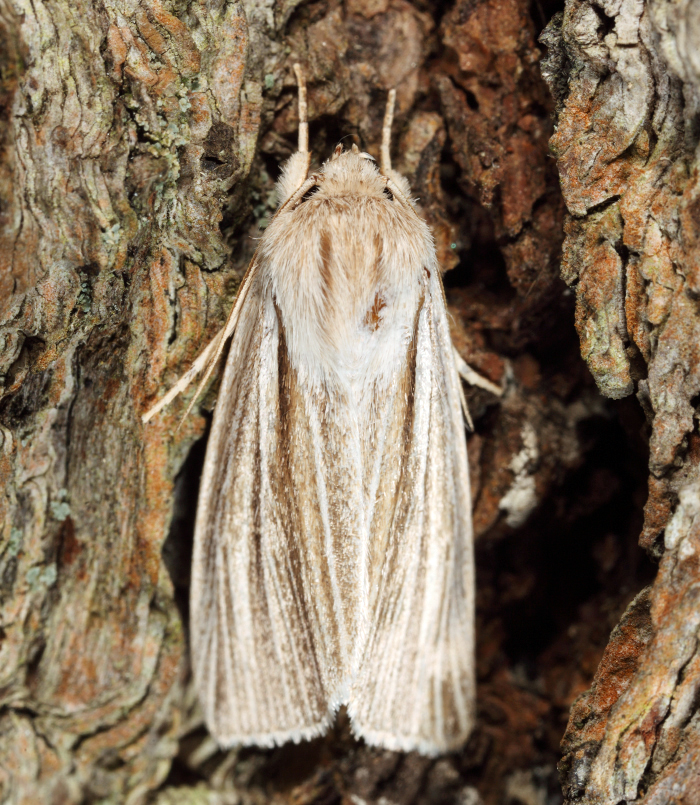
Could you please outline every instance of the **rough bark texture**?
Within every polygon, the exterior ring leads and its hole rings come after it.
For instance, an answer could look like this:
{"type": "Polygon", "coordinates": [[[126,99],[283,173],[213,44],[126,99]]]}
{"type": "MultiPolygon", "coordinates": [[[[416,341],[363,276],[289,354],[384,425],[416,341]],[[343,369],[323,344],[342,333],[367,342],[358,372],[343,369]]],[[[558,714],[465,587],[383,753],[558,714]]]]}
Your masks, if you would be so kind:
{"type": "Polygon", "coordinates": [[[661,561],[655,583],[635,600],[613,635],[590,691],[575,703],[563,743],[562,779],[567,802],[616,804],[620,801],[642,803],[696,802],[700,794],[699,653],[700,445],[696,407],[700,384],[700,308],[698,141],[698,110],[700,23],[694,3],[580,1],[567,2],[564,12],[553,19],[542,39],[551,51],[543,69],[559,107],[557,130],[550,142],[558,162],[568,212],[562,262],[564,280],[576,290],[576,324],[584,356],[601,391],[614,399],[636,392],[649,422],[649,489],[640,544],[661,561]]]}
{"type": "Polygon", "coordinates": [[[232,0],[115,0],[0,0],[0,332],[3,513],[0,549],[0,793],[12,803],[434,803],[542,805],[562,802],[555,768],[570,707],[578,695],[564,742],[563,783],[571,801],[663,803],[665,785],[692,786],[698,774],[696,626],[700,495],[695,473],[700,451],[693,406],[698,391],[698,274],[694,231],[697,55],[691,46],[694,21],[685,5],[570,2],[544,33],[551,96],[541,76],[537,35],[557,6],[531,7],[525,0],[414,0],[232,0]],[[257,236],[271,213],[277,166],[294,148],[297,118],[292,62],[299,60],[307,73],[314,158],[323,160],[344,135],[377,156],[386,90],[398,88],[394,153],[434,231],[446,278],[456,344],[468,363],[508,388],[502,399],[467,390],[477,430],[469,439],[478,563],[478,725],[463,753],[436,760],[369,749],[353,740],[342,713],[330,736],[300,746],[220,752],[204,730],[190,679],[187,652],[187,595],[194,506],[215,382],[180,431],[176,429],[191,393],[144,428],[138,417],[187,367],[225,318],[257,236]],[[661,560],[658,578],[639,547],[649,453],[651,473],[642,544],[661,560]],[[574,321],[592,374],[603,394],[618,400],[636,389],[641,402],[604,400],[579,356],[574,321]],[[553,141],[564,193],[548,149],[555,109],[560,117],[553,141]],[[653,424],[647,447],[642,408],[653,424]]]}

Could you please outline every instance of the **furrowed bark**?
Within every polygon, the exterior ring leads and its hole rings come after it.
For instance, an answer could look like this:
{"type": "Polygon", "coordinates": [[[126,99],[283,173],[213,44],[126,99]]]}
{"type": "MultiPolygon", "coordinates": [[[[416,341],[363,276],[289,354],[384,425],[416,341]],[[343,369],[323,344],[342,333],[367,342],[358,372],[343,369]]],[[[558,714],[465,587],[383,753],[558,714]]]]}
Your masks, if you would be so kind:
{"type": "Polygon", "coordinates": [[[521,0],[414,0],[174,2],[0,1],[0,325],[2,529],[0,536],[0,789],[3,802],[26,803],[454,802],[464,805],[557,801],[559,746],[571,705],[579,694],[564,742],[563,781],[570,801],[606,802],[612,779],[633,802],[676,780],[689,787],[694,778],[695,582],[697,333],[694,221],[695,75],[689,16],[661,3],[610,8],[571,2],[544,32],[550,94],[541,75],[537,37],[552,12],[521,0]],[[479,720],[464,752],[436,760],[373,750],[355,742],[342,715],[327,738],[274,750],[218,751],[203,727],[189,673],[187,609],[193,510],[216,379],[179,431],[193,389],[144,427],[139,417],[182,374],[224,321],[260,231],[273,211],[276,167],[296,146],[295,60],[305,65],[314,160],[326,159],[342,136],[378,157],[386,92],[398,89],[393,153],[433,230],[445,275],[455,343],[468,363],[508,389],[503,399],[466,389],[477,430],[469,439],[477,544],[479,720]],[[662,560],[657,578],[638,546],[649,458],[651,471],[642,545],[662,560]],[[647,452],[642,409],[652,422],[647,452]]]}
{"type": "Polygon", "coordinates": [[[558,162],[567,210],[562,266],[564,279],[576,291],[576,323],[583,354],[602,393],[615,399],[635,393],[649,422],[649,484],[640,544],[660,561],[655,583],[634,601],[612,638],[591,690],[575,703],[563,742],[562,781],[568,802],[596,803],[693,801],[697,797],[700,769],[697,693],[700,686],[698,650],[698,567],[700,486],[696,403],[700,384],[698,364],[700,341],[698,250],[697,112],[700,83],[697,56],[700,29],[691,5],[652,0],[636,4],[572,2],[549,25],[542,38],[550,53],[543,69],[560,109],[551,145],[558,162]]]}

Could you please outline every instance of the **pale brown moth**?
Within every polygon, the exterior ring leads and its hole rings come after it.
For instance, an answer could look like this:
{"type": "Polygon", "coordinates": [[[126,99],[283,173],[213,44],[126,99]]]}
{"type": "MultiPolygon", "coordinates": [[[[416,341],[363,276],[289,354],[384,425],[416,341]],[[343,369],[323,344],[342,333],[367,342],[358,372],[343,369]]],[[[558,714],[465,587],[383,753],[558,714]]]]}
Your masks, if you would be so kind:
{"type": "Polygon", "coordinates": [[[452,348],[441,277],[432,236],[411,200],[409,182],[390,167],[390,138],[395,92],[390,92],[382,138],[380,171],[368,154],[336,147],[331,158],[310,176],[305,83],[295,64],[299,88],[299,149],[285,164],[278,184],[279,208],[262,237],[227,324],[171,392],[143,418],[148,420],[206,367],[205,383],[228,338],[232,338],[209,438],[197,512],[191,594],[192,667],[206,722],[219,745],[256,744],[266,746],[313,737],[327,730],[339,706],[346,705],[354,733],[369,743],[392,749],[436,754],[462,745],[474,720],[474,580],[471,514],[462,390],[458,373],[498,394],[501,390],[471,371],[452,348]]]}

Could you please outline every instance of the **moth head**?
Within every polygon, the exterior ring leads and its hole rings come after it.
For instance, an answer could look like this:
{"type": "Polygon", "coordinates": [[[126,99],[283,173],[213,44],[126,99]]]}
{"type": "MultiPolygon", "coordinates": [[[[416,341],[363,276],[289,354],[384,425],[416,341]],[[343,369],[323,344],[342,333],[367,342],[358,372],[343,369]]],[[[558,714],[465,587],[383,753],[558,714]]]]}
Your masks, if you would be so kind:
{"type": "Polygon", "coordinates": [[[322,188],[325,195],[333,196],[354,195],[385,196],[386,180],[380,173],[372,156],[365,152],[361,152],[354,143],[348,151],[344,150],[343,145],[339,143],[335,148],[329,160],[324,163],[321,169],[321,173],[323,177],[322,188]]]}
{"type": "Polygon", "coordinates": [[[355,143],[352,144],[350,150],[346,152],[342,143],[338,143],[334,149],[333,153],[330,158],[331,163],[344,154],[349,153],[358,156],[371,162],[375,162],[376,161],[372,155],[366,152],[361,152],[355,143]]]}

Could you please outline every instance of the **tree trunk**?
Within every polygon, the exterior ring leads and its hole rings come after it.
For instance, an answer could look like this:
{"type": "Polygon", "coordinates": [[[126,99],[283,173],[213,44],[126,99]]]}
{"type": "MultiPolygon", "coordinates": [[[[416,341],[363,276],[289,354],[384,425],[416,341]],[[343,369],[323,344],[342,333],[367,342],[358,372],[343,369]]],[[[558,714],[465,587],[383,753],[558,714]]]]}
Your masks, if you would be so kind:
{"type": "Polygon", "coordinates": [[[700,443],[696,407],[700,384],[700,273],[698,244],[700,191],[697,172],[700,20],[693,4],[652,0],[639,4],[567,1],[563,15],[556,15],[542,40],[551,48],[544,72],[560,107],[557,130],[550,143],[558,161],[563,194],[568,208],[562,266],[563,279],[576,290],[576,324],[584,356],[601,392],[615,399],[635,392],[649,423],[649,482],[640,545],[660,562],[654,585],[638,595],[613,634],[590,690],[575,703],[563,742],[562,781],[568,802],[603,803],[642,802],[646,805],[697,801],[700,790],[700,725],[697,706],[700,689],[698,554],[700,547],[700,443]]]}
{"type": "Polygon", "coordinates": [[[537,37],[556,8],[517,0],[363,0],[100,3],[87,0],[0,0],[0,259],[2,541],[0,548],[0,787],[4,803],[151,803],[368,802],[540,805],[562,801],[556,768],[563,733],[562,781],[567,802],[597,803],[681,801],[700,785],[696,704],[700,662],[696,656],[700,448],[694,406],[700,387],[696,196],[698,26],[689,4],[573,1],[546,26],[543,81],[537,37]],[[278,166],[294,149],[296,132],[295,60],[308,76],[313,159],[324,160],[344,135],[378,157],[385,94],[398,88],[393,152],[435,234],[451,308],[454,342],[468,363],[508,389],[501,400],[477,389],[466,390],[477,431],[469,437],[477,557],[478,725],[463,752],[436,760],[367,748],[353,739],[342,712],[330,735],[295,747],[219,751],[203,726],[189,672],[187,606],[194,506],[216,379],[178,431],[193,389],[144,427],[139,417],[187,368],[224,321],[256,241],[272,211],[278,166]]]}

